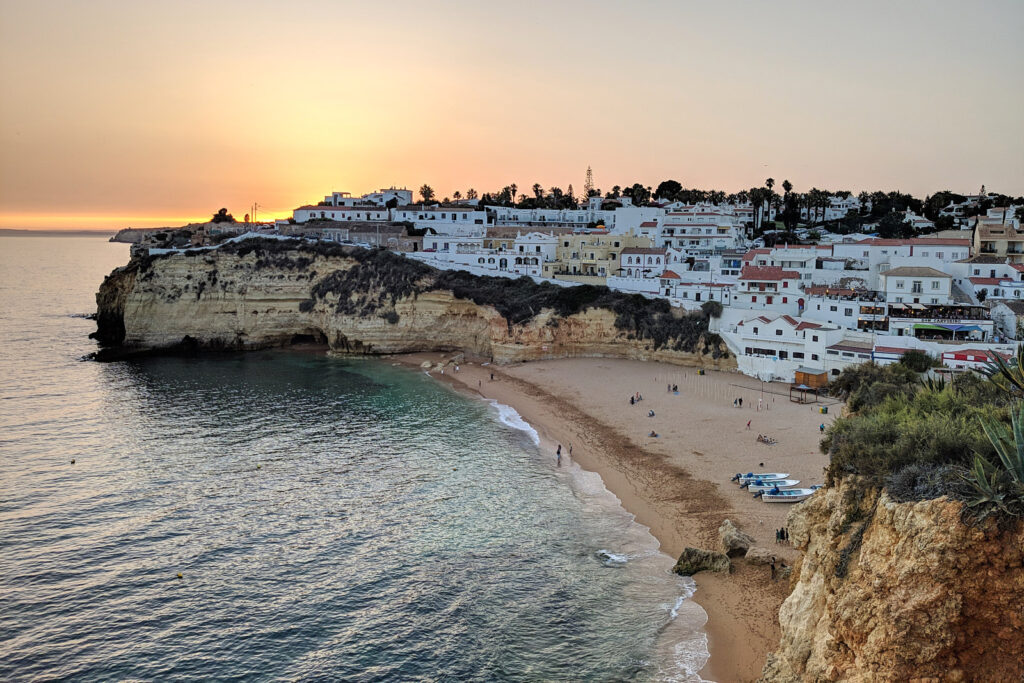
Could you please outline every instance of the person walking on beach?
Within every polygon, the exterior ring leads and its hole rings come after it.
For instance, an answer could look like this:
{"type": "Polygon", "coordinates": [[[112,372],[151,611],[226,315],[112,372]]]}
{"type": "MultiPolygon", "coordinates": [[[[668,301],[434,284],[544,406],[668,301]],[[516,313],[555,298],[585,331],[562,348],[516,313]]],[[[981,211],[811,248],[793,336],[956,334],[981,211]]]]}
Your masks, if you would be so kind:
{"type": "Polygon", "coordinates": [[[748,420],[747,424],[746,425],[746,429],[749,430],[751,429],[751,424],[752,420],[748,420]]]}
{"type": "Polygon", "coordinates": [[[490,381],[494,381],[494,374],[492,371],[490,374],[490,381]]]}
{"type": "Polygon", "coordinates": [[[560,468],[561,462],[561,453],[562,447],[560,443],[557,448],[556,454],[557,464],[560,468]]]}
{"type": "Polygon", "coordinates": [[[820,433],[823,434],[825,430],[825,426],[822,422],[819,427],[820,433]]]}
{"type": "Polygon", "coordinates": [[[776,578],[776,560],[775,556],[771,556],[770,573],[770,578],[773,582],[776,578]]]}
{"type": "Polygon", "coordinates": [[[738,400],[739,402],[739,407],[742,408],[743,406],[743,400],[741,396],[738,400]]]}

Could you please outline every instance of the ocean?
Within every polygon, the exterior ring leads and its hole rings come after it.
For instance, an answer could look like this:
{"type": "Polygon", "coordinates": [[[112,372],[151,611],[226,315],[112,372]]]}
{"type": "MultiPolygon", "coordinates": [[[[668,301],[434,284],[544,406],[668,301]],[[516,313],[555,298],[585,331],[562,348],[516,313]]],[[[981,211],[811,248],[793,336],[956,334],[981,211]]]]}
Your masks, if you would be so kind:
{"type": "Polygon", "coordinates": [[[0,594],[0,680],[304,680],[403,681],[694,680],[708,657],[703,610],[690,600],[694,582],[671,573],[672,559],[659,552],[657,541],[625,511],[594,474],[556,465],[531,428],[510,408],[461,395],[423,374],[378,360],[334,358],[315,352],[273,351],[199,358],[159,358],[109,364],[80,360],[91,351],[95,292],[105,274],[128,259],[128,247],[97,237],[0,237],[0,594]]]}

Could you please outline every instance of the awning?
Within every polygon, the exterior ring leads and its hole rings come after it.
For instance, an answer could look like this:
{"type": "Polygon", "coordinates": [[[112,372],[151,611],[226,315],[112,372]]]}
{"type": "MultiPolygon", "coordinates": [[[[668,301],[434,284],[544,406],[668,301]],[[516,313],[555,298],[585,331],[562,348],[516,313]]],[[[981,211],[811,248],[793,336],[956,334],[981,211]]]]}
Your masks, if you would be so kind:
{"type": "Polygon", "coordinates": [[[916,310],[926,310],[926,306],[922,304],[917,303],[913,303],[908,305],[911,309],[916,310]]]}
{"type": "Polygon", "coordinates": [[[926,323],[919,323],[912,325],[914,329],[938,330],[949,331],[949,328],[938,325],[926,323]]]}

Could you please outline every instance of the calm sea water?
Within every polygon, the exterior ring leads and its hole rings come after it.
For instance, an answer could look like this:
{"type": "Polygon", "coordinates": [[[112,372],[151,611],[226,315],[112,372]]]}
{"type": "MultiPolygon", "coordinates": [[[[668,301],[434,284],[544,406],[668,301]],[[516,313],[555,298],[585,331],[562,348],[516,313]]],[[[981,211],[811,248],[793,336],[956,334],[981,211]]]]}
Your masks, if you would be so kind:
{"type": "Polygon", "coordinates": [[[265,352],[207,359],[159,359],[107,365],[78,360],[95,347],[86,337],[95,324],[78,316],[95,310],[93,295],[104,274],[127,260],[127,247],[96,238],[0,237],[0,607],[0,679],[147,680],[694,680],[707,657],[703,611],[688,599],[694,584],[669,572],[671,561],[605,490],[596,476],[556,465],[515,411],[457,395],[421,374],[373,361],[328,358],[320,354],[265,352]]]}

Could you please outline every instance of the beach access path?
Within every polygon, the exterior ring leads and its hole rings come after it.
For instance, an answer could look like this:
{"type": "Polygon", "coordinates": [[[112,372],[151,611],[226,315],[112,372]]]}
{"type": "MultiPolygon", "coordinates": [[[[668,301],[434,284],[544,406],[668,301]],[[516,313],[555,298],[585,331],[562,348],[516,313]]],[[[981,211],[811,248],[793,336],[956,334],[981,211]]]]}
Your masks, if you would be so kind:
{"type": "MultiPolygon", "coordinates": [[[[757,544],[777,552],[780,561],[792,565],[800,552],[775,542],[775,530],[783,526],[791,505],[762,503],[728,480],[737,472],[788,472],[803,487],[823,482],[827,457],[819,452],[820,425],[833,421],[842,405],[829,398],[817,404],[793,404],[788,397],[788,385],[764,383],[737,373],[709,371],[700,376],[697,369],[658,363],[602,358],[566,359],[497,366],[480,359],[466,358],[456,373],[452,367],[431,374],[461,390],[512,406],[540,433],[542,449],[554,452],[558,443],[580,467],[601,474],[606,487],[619,498],[623,506],[658,539],[664,552],[674,558],[687,546],[721,551],[717,528],[726,517],[757,540],[757,544]],[[774,446],[757,442],[759,433],[776,440],[774,446]],[[643,399],[631,405],[629,398],[639,393],[643,399]],[[829,415],[819,413],[820,405],[829,405],[829,415]],[[743,397],[743,408],[734,407],[734,400],[743,397]]],[[[738,559],[730,576],[702,572],[694,577],[699,588],[693,599],[709,613],[707,628],[711,658],[702,675],[715,681],[746,681],[758,678],[767,654],[779,644],[778,608],[789,591],[788,579],[771,582],[767,566],[750,566],[738,559]]],[[[442,362],[454,354],[423,353],[397,357],[403,364],[418,367],[425,361],[442,362]]]]}

